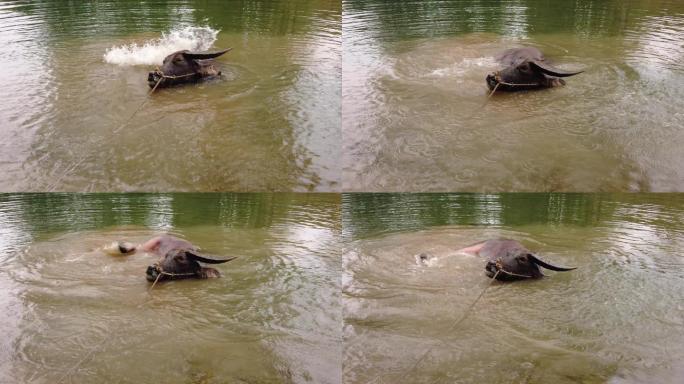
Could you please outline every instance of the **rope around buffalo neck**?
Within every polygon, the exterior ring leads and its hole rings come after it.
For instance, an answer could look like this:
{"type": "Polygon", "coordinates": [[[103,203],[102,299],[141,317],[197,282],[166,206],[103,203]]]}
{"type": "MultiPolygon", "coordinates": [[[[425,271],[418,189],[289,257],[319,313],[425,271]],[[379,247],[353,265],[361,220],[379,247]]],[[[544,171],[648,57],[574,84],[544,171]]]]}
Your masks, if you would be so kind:
{"type": "MultiPolygon", "coordinates": [[[[486,285],[477,297],[466,309],[464,313],[460,318],[455,321],[447,331],[448,334],[451,334],[469,315],[472,311],[474,307],[480,300],[489,287],[495,282],[500,271],[497,271],[490,282],[486,285]]],[[[441,340],[428,347],[414,363],[411,367],[403,372],[400,376],[404,377],[413,372],[418,366],[427,356],[438,343],[445,343],[441,340]]],[[[378,375],[368,383],[372,384],[378,381],[383,375],[378,375]]]]}
{"type": "Polygon", "coordinates": [[[538,87],[541,85],[537,83],[509,83],[501,81],[497,81],[497,88],[499,84],[504,85],[512,87],[527,87],[525,86],[532,87],[538,87]]]}
{"type": "Polygon", "coordinates": [[[526,86],[537,87],[541,85],[538,83],[510,83],[502,81],[499,72],[496,72],[494,77],[497,83],[497,88],[499,84],[505,85],[511,87],[522,87],[526,86]]]}
{"type": "Polygon", "coordinates": [[[160,77],[160,81],[162,79],[175,79],[189,77],[193,76],[197,76],[197,73],[192,73],[184,75],[166,75],[157,67],[154,73],[156,74],[160,77]]]}
{"type": "Polygon", "coordinates": [[[148,290],[148,292],[152,290],[163,275],[170,276],[170,277],[183,276],[194,276],[197,274],[195,273],[173,273],[164,271],[162,267],[159,264],[155,265],[155,270],[156,270],[158,274],[155,280],[152,285],[148,290]]]}
{"type": "Polygon", "coordinates": [[[495,275],[496,278],[496,275],[500,272],[502,272],[508,275],[525,278],[532,278],[532,276],[528,275],[524,275],[511,272],[504,269],[502,263],[501,258],[496,259],[496,265],[497,271],[495,275]]]}

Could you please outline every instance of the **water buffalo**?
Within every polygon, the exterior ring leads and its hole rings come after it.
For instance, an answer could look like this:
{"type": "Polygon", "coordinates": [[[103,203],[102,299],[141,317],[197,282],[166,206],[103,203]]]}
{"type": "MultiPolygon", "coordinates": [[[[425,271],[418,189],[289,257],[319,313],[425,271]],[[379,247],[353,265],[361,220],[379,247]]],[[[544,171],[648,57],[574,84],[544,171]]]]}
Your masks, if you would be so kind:
{"type": "Polygon", "coordinates": [[[199,263],[214,264],[224,263],[235,259],[236,257],[224,259],[216,259],[200,255],[198,248],[188,241],[169,235],[161,235],[152,238],[139,246],[132,243],[120,241],[112,243],[103,249],[108,253],[114,255],[128,255],[140,250],[159,257],[159,261],[146,269],[146,279],[152,282],[157,281],[190,278],[198,278],[202,279],[216,277],[220,277],[220,273],[216,269],[204,267],[199,263]]]}
{"type": "Polygon", "coordinates": [[[221,56],[233,48],[230,48],[222,51],[211,53],[199,53],[186,50],[174,52],[166,57],[163,61],[162,67],[148,74],[148,84],[151,88],[160,87],[166,87],[179,84],[198,81],[204,78],[218,76],[222,73],[214,66],[214,58],[221,56]]]}
{"type": "Polygon", "coordinates": [[[566,77],[578,74],[584,71],[565,71],[554,67],[546,61],[541,51],[533,47],[525,47],[510,49],[505,51],[496,58],[498,62],[506,66],[506,68],[488,75],[486,79],[487,84],[490,90],[515,91],[542,88],[547,88],[556,86],[565,85],[565,81],[560,77],[566,77]]]}
{"type": "Polygon", "coordinates": [[[489,240],[461,249],[460,252],[473,253],[486,258],[487,262],[485,272],[488,277],[503,281],[508,281],[533,278],[540,278],[544,276],[539,267],[557,271],[569,271],[577,268],[568,268],[555,266],[542,261],[520,243],[514,240],[502,239],[497,240],[489,240]]]}
{"type": "Polygon", "coordinates": [[[139,248],[144,251],[159,256],[161,260],[147,268],[146,275],[147,280],[152,282],[157,281],[191,278],[196,278],[203,279],[215,277],[220,277],[220,273],[215,269],[200,266],[200,263],[213,264],[218,264],[227,262],[235,259],[237,257],[233,257],[226,259],[215,259],[202,256],[198,254],[199,249],[188,241],[167,235],[162,235],[153,238],[142,244],[139,248]]]}
{"type": "Polygon", "coordinates": [[[152,238],[145,242],[146,243],[136,245],[130,242],[124,241],[116,241],[104,247],[104,251],[113,255],[127,255],[132,254],[139,250],[156,255],[163,258],[167,252],[173,249],[183,249],[196,252],[200,250],[191,243],[183,239],[168,235],[161,235],[152,238]]]}

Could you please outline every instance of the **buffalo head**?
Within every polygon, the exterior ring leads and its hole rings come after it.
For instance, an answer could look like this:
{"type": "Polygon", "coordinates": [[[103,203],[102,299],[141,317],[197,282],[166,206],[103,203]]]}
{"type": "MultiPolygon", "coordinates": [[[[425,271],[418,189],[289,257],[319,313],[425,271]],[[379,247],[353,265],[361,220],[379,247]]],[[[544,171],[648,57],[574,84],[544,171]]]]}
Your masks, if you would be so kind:
{"type": "Polygon", "coordinates": [[[565,81],[560,77],[566,77],[576,75],[583,71],[565,71],[554,67],[545,61],[542,53],[537,48],[530,47],[507,50],[497,57],[498,61],[506,66],[506,68],[488,75],[486,79],[488,86],[490,90],[496,89],[506,91],[513,91],[540,88],[545,88],[564,85],[565,81]]]}
{"type": "Polygon", "coordinates": [[[225,259],[214,259],[208,258],[198,255],[192,251],[180,249],[172,249],[165,254],[160,261],[148,267],[146,273],[146,279],[151,282],[166,280],[193,278],[202,279],[220,277],[220,272],[213,268],[202,267],[200,263],[213,264],[218,264],[227,262],[235,259],[236,257],[225,259]]]}
{"type": "Polygon", "coordinates": [[[487,259],[485,270],[488,277],[503,281],[507,281],[534,278],[540,278],[544,276],[539,267],[557,271],[569,271],[575,269],[555,266],[541,260],[521,244],[514,240],[501,239],[497,240],[489,240],[460,250],[469,253],[474,253],[487,259]]]}
{"type": "Polygon", "coordinates": [[[174,52],[166,57],[163,61],[162,67],[148,74],[148,83],[150,87],[164,87],[183,83],[194,82],[206,77],[213,76],[217,76],[222,73],[215,68],[213,59],[222,55],[231,50],[231,48],[222,51],[211,53],[203,53],[191,52],[186,50],[174,52]]]}

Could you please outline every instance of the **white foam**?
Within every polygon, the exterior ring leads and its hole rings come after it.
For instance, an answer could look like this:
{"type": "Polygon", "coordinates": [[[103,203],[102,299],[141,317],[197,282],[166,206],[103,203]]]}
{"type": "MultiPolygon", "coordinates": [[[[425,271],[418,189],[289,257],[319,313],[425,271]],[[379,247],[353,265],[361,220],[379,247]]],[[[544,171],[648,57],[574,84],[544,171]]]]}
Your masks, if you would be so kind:
{"type": "Polygon", "coordinates": [[[417,265],[422,266],[432,267],[438,264],[440,258],[423,253],[414,256],[417,265]]]}
{"type": "Polygon", "coordinates": [[[429,73],[427,77],[442,77],[461,76],[472,70],[474,68],[493,67],[497,64],[493,57],[480,57],[478,58],[465,58],[461,61],[453,64],[448,67],[436,69],[429,73]]]}
{"type": "Polygon", "coordinates": [[[186,26],[186,27],[174,29],[167,33],[162,33],[162,37],[144,42],[141,46],[135,43],[109,48],[103,56],[104,61],[108,63],[124,66],[133,65],[160,65],[165,57],[171,53],[181,50],[202,51],[208,50],[216,40],[219,31],[206,26],[204,27],[186,26]]]}

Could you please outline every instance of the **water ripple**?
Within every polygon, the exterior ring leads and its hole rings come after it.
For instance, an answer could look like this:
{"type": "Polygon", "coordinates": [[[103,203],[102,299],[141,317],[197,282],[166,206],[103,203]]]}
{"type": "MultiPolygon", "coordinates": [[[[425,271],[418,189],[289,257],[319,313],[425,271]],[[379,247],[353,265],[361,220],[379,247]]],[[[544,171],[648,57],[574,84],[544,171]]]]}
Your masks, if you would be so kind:
{"type": "Polygon", "coordinates": [[[351,382],[367,382],[379,376],[381,382],[393,382],[399,378],[414,382],[429,382],[423,378],[447,377],[466,382],[524,382],[534,367],[545,366],[541,381],[569,383],[579,380],[609,381],[617,377],[644,377],[648,371],[651,381],[669,382],[684,351],[679,341],[671,340],[673,334],[681,334],[683,308],[678,303],[684,280],[684,261],[679,252],[684,240],[682,199],[675,195],[503,194],[475,200],[476,194],[352,194],[343,199],[348,245],[344,258],[346,275],[343,291],[345,318],[345,355],[344,378],[351,382]],[[483,273],[484,260],[455,250],[481,240],[501,237],[518,239],[543,258],[558,264],[580,267],[568,273],[544,272],[549,276],[543,280],[490,285],[483,273]],[[416,265],[415,254],[428,253],[434,263],[416,265]],[[473,309],[469,307],[484,289],[488,289],[473,309]],[[421,360],[416,369],[408,371],[407,364],[421,360]],[[420,359],[427,350],[429,358],[420,359]],[[453,328],[466,315],[465,321],[453,328]]]}
{"type": "Polygon", "coordinates": [[[678,100],[682,100],[681,42],[684,31],[680,3],[670,2],[648,6],[627,1],[613,6],[595,2],[589,7],[574,7],[569,3],[553,7],[521,1],[491,2],[405,2],[399,3],[344,1],[343,131],[344,149],[343,180],[348,191],[528,191],[551,190],[574,191],[672,191],[682,189],[679,152],[675,148],[684,143],[684,136],[671,128],[683,124],[678,100]],[[567,86],[546,91],[495,95],[488,100],[484,77],[499,67],[493,58],[502,50],[520,46],[537,46],[545,52],[549,61],[564,69],[583,69],[584,73],[567,79],[567,86]],[[568,16],[560,19],[548,15],[560,12],[568,16]],[[625,22],[620,15],[630,14],[625,22]]]}

